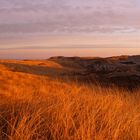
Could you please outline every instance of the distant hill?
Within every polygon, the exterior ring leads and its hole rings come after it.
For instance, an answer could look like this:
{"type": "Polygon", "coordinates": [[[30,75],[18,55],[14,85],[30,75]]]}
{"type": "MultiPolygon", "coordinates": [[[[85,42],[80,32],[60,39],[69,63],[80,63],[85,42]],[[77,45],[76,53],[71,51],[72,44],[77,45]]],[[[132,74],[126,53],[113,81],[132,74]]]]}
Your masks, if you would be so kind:
{"type": "Polygon", "coordinates": [[[88,57],[83,58],[77,57],[53,57],[48,60],[50,60],[58,63],[65,67],[67,67],[71,69],[73,69],[73,74],[70,75],[72,76],[76,76],[84,81],[92,82],[97,81],[103,85],[107,86],[108,85],[118,85],[116,86],[132,89],[140,86],[140,55],[136,55],[138,56],[120,56],[104,58],[96,58],[88,57]]]}
{"type": "Polygon", "coordinates": [[[4,66],[7,69],[16,72],[28,73],[29,74],[46,76],[50,78],[61,79],[63,80],[70,79],[74,81],[76,80],[80,83],[88,83],[92,84],[99,83],[103,86],[118,86],[124,88],[132,89],[132,90],[140,87],[140,55],[136,55],[138,56],[118,56],[105,58],[89,57],[64,57],[62,56],[52,57],[46,60],[21,60],[23,61],[15,60],[2,60],[0,61],[0,65],[4,66]]]}

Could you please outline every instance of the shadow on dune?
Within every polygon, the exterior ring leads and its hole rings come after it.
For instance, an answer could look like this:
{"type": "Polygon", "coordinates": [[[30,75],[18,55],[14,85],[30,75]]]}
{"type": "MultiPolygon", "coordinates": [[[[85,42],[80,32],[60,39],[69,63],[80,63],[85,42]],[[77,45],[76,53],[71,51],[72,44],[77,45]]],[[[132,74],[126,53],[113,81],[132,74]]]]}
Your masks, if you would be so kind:
{"type": "Polygon", "coordinates": [[[73,67],[78,68],[78,71],[73,74],[73,75],[77,76],[77,80],[78,78],[80,82],[82,81],[85,83],[95,83],[93,84],[99,83],[104,87],[116,86],[120,88],[131,90],[136,90],[134,89],[140,88],[140,56],[122,56],[118,57],[102,58],[90,58],[70,57],[64,57],[60,56],[62,57],[54,57],[50,58],[50,60],[58,63],[64,66],[69,67],[73,67]]]}

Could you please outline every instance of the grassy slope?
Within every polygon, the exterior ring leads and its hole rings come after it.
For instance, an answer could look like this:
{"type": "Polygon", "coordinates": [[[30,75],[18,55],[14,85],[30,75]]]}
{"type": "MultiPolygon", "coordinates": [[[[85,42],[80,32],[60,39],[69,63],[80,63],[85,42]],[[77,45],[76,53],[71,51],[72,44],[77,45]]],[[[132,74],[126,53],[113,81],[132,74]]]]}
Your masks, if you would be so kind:
{"type": "Polygon", "coordinates": [[[68,83],[61,82],[58,80],[51,80],[46,76],[34,75],[27,73],[18,72],[9,70],[9,69],[1,64],[0,69],[0,139],[17,140],[52,140],[50,139],[57,140],[107,140],[111,139],[116,140],[130,140],[134,139],[135,140],[140,139],[140,109],[139,91],[132,94],[130,94],[126,91],[122,91],[116,88],[112,89],[107,89],[95,86],[89,87],[85,86],[81,86],[72,82],[68,84],[68,83]]]}

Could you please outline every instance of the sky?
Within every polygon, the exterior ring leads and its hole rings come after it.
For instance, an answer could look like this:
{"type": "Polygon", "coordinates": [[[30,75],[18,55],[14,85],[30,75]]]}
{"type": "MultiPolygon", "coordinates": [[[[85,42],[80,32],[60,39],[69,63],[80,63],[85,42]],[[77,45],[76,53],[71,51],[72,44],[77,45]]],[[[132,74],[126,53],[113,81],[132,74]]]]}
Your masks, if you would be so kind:
{"type": "Polygon", "coordinates": [[[0,0],[0,58],[15,58],[43,58],[52,56],[57,55],[63,55],[70,56],[74,55],[87,56],[102,56],[136,54],[140,54],[140,0],[0,0]]]}

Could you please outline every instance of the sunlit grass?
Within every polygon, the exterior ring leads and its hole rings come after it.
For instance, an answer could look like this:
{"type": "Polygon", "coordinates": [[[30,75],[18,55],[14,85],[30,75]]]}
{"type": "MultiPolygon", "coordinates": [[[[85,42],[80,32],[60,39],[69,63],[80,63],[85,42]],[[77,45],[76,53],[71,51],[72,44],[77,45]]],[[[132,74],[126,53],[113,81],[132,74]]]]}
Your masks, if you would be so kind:
{"type": "Polygon", "coordinates": [[[140,95],[139,97],[140,90],[138,90],[133,93],[115,88],[105,88],[98,86],[94,86],[80,85],[77,83],[71,82],[67,83],[57,80],[51,80],[47,77],[41,76],[37,76],[29,74],[25,74],[18,72],[12,72],[5,69],[0,71],[0,115],[0,139],[3,140],[7,139],[8,140],[139,140],[140,138],[140,95]]]}

